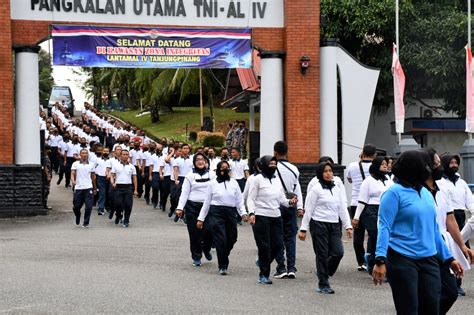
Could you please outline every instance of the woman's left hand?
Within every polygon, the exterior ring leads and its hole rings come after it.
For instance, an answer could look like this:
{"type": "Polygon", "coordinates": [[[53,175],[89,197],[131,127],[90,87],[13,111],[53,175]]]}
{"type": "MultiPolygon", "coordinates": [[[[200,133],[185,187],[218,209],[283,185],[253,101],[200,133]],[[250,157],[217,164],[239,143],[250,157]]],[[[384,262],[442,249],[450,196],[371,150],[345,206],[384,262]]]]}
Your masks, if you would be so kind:
{"type": "Polygon", "coordinates": [[[291,206],[295,206],[297,204],[298,200],[298,199],[296,196],[294,197],[289,201],[289,205],[291,206]]]}
{"type": "Polygon", "coordinates": [[[372,276],[373,281],[375,285],[382,285],[383,282],[385,278],[386,270],[386,265],[384,264],[380,265],[375,265],[373,269],[372,276]]]}
{"type": "Polygon", "coordinates": [[[454,272],[457,278],[462,278],[464,275],[464,271],[462,266],[459,261],[455,260],[453,260],[450,265],[451,270],[454,272]]]}
{"type": "Polygon", "coordinates": [[[352,228],[348,228],[350,229],[346,229],[346,233],[348,238],[352,238],[353,231],[352,228]]]}

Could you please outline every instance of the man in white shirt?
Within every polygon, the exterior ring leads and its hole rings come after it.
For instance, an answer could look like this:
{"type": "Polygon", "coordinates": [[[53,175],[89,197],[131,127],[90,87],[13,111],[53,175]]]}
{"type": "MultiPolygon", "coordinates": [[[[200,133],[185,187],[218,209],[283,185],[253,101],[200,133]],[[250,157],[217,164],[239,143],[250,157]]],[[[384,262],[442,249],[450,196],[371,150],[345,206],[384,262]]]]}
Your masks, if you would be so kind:
{"type": "Polygon", "coordinates": [[[208,154],[207,154],[209,161],[209,169],[213,172],[215,172],[217,165],[220,161],[221,161],[219,157],[216,157],[215,147],[210,147],[208,150],[208,154]]]}
{"type": "Polygon", "coordinates": [[[106,176],[106,163],[108,159],[109,153],[109,149],[104,147],[99,144],[96,148],[96,156],[97,154],[95,173],[97,182],[98,192],[99,197],[98,200],[98,214],[102,216],[105,212],[105,210],[107,195],[109,189],[109,185],[106,176]]]}
{"type": "Polygon", "coordinates": [[[143,152],[141,155],[142,161],[141,159],[142,166],[141,175],[143,179],[144,189],[144,197],[147,205],[151,204],[150,203],[150,199],[151,181],[149,181],[150,171],[150,166],[153,165],[152,156],[151,157],[150,147],[148,144],[144,144],[143,147],[143,152]]]}
{"type": "MultiPolygon", "coordinates": [[[[171,185],[172,181],[171,179],[173,172],[172,165],[175,154],[175,148],[169,148],[166,156],[162,156],[159,161],[160,171],[160,202],[162,211],[166,211],[166,207],[167,201],[170,195],[171,189],[171,185]]],[[[171,217],[173,214],[173,210],[172,212],[170,208],[170,212],[168,213],[168,217],[171,217]]],[[[180,148],[178,151],[180,152],[180,148]]]]}
{"type": "Polygon", "coordinates": [[[275,278],[287,278],[294,279],[296,276],[296,237],[298,229],[297,222],[297,215],[303,217],[303,199],[301,191],[301,187],[299,181],[299,169],[287,160],[288,146],[284,141],[279,141],[274,144],[274,155],[278,161],[277,166],[276,178],[280,181],[287,197],[297,196],[298,200],[297,205],[290,207],[280,206],[283,230],[283,236],[284,246],[280,252],[276,255],[276,260],[278,264],[276,272],[274,275],[275,278]],[[285,264],[285,252],[286,254],[286,267],[285,264]]]}
{"type": "Polygon", "coordinates": [[[248,160],[241,159],[241,155],[239,149],[240,148],[232,148],[231,153],[232,158],[229,162],[231,169],[231,178],[235,179],[237,181],[242,192],[244,191],[246,179],[249,175],[249,171],[248,160]]]}
{"type": "MultiPolygon", "coordinates": [[[[358,204],[358,198],[361,184],[365,178],[370,176],[369,169],[373,159],[376,157],[376,147],[371,144],[366,144],[363,149],[360,161],[351,163],[348,168],[347,179],[352,185],[352,194],[350,212],[351,219],[353,218],[358,204]]],[[[365,226],[359,223],[358,227],[353,231],[353,244],[359,271],[363,271],[367,270],[364,256],[365,256],[364,242],[365,234],[365,226]]]]}
{"type": "Polygon", "coordinates": [[[129,226],[131,212],[133,205],[133,195],[137,196],[137,186],[136,169],[129,161],[129,154],[128,150],[123,150],[121,154],[120,163],[115,163],[111,172],[111,184],[115,190],[115,207],[116,215],[115,224],[118,224],[122,218],[122,213],[123,211],[123,227],[126,228],[129,226]]]}
{"type": "Polygon", "coordinates": [[[96,193],[95,182],[95,166],[88,162],[88,151],[83,148],[80,152],[80,160],[73,163],[71,167],[71,180],[74,187],[73,204],[73,209],[76,219],[75,223],[79,226],[81,217],[81,208],[85,203],[85,208],[83,224],[85,228],[89,227],[90,218],[94,201],[94,194],[96,193]]]}
{"type": "Polygon", "coordinates": [[[51,128],[49,136],[47,140],[47,144],[49,145],[51,149],[50,158],[52,166],[52,170],[57,174],[59,169],[60,160],[59,151],[60,147],[60,143],[64,140],[60,134],[59,136],[59,132],[57,128],[51,128]]]}
{"type": "MultiPolygon", "coordinates": [[[[187,144],[181,144],[181,155],[175,158],[173,162],[173,178],[174,180],[171,184],[171,196],[170,200],[171,202],[171,206],[170,211],[175,211],[178,205],[182,185],[187,174],[192,171],[193,167],[192,160],[189,155],[190,153],[190,146],[187,144]]],[[[175,220],[176,221],[179,219],[176,215],[175,220]]]]}

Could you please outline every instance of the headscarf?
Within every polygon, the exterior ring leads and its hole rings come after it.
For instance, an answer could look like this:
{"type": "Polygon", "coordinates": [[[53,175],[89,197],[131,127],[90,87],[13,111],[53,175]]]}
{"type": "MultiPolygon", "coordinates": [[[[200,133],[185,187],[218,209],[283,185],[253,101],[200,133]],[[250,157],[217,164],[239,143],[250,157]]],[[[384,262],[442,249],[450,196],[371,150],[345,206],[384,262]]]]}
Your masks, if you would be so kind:
{"type": "Polygon", "coordinates": [[[196,164],[197,158],[199,156],[203,157],[208,164],[209,164],[209,161],[207,157],[202,153],[196,153],[193,157],[193,163],[194,169],[193,167],[193,172],[197,173],[202,176],[203,175],[207,172],[208,172],[208,170],[205,166],[202,168],[198,168],[196,164]]]}
{"type": "Polygon", "coordinates": [[[226,161],[221,161],[217,164],[216,169],[216,179],[218,183],[221,183],[230,180],[230,166],[228,162],[226,161]],[[228,165],[228,169],[221,171],[221,167],[224,163],[228,165]]]}
{"type": "Polygon", "coordinates": [[[374,178],[383,182],[388,178],[386,176],[387,172],[384,172],[380,171],[380,167],[384,160],[388,163],[388,159],[389,158],[380,156],[381,157],[376,157],[372,162],[371,166],[369,168],[369,172],[373,178],[374,178]]]}
{"type": "Polygon", "coordinates": [[[335,185],[333,181],[332,180],[330,181],[325,180],[323,174],[326,167],[327,166],[329,166],[333,171],[333,165],[329,162],[328,161],[318,164],[317,168],[316,169],[316,177],[318,178],[319,182],[324,189],[328,189],[331,190],[335,185]]]}
{"type": "Polygon", "coordinates": [[[459,177],[456,173],[459,171],[458,167],[451,167],[450,169],[449,165],[452,159],[456,159],[459,167],[460,163],[460,157],[457,155],[445,155],[441,157],[441,165],[443,166],[445,173],[445,177],[446,177],[454,183],[456,182],[459,177]]]}
{"type": "Polygon", "coordinates": [[[273,161],[277,162],[277,161],[276,157],[268,155],[266,155],[261,157],[258,166],[260,169],[262,175],[267,178],[272,179],[277,169],[276,164],[274,167],[270,166],[270,162],[273,161]]]}
{"type": "Polygon", "coordinates": [[[395,176],[400,184],[411,187],[416,188],[414,189],[419,190],[424,182],[430,175],[430,170],[428,164],[424,158],[422,152],[415,150],[410,150],[402,153],[394,164],[392,168],[392,172],[395,176]]]}
{"type": "Polygon", "coordinates": [[[253,174],[256,175],[260,174],[262,172],[259,169],[260,158],[258,158],[254,161],[253,170],[253,174]]]}
{"type": "Polygon", "coordinates": [[[329,156],[321,156],[318,162],[319,163],[330,162],[331,164],[335,164],[334,163],[333,159],[329,156]]]}

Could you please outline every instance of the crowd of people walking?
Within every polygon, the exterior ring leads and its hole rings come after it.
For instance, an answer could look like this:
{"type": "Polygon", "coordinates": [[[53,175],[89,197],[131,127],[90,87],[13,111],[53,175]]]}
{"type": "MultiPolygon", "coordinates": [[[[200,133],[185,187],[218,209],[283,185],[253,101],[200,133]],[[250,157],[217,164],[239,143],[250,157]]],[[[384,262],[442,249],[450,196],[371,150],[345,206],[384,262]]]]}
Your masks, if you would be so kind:
{"type": "Polygon", "coordinates": [[[143,198],[150,207],[161,210],[187,226],[191,262],[196,267],[201,266],[203,257],[208,261],[214,260],[210,250],[215,247],[219,274],[226,275],[232,267],[230,260],[231,252],[238,239],[238,224],[250,222],[258,252],[256,263],[259,269],[258,283],[272,285],[271,264],[276,261],[273,278],[296,279],[296,238],[305,241],[309,231],[316,259],[317,291],[323,294],[335,294],[328,280],[336,273],[344,252],[342,231],[353,240],[357,270],[370,273],[375,284],[389,283],[397,312],[401,314],[446,314],[459,295],[464,295],[461,279],[474,257],[468,241],[474,235],[474,216],[467,220],[466,211],[474,212],[474,199],[468,186],[459,176],[460,157],[456,155],[439,156],[433,149],[427,149],[403,152],[397,159],[377,155],[376,147],[369,144],[364,146],[359,160],[348,166],[347,179],[353,186],[349,207],[342,179],[334,175],[335,163],[331,157],[322,157],[303,199],[299,169],[287,160],[288,146],[283,140],[274,144],[274,156],[261,156],[250,169],[246,158],[245,125],[240,122],[229,129],[227,144],[217,157],[217,148],[207,147],[193,149],[189,144],[170,141],[164,138],[154,141],[135,128],[118,122],[86,104],[80,119],[72,119],[64,108],[56,103],[49,118],[41,112],[40,123],[45,133],[44,179],[50,183],[53,172],[58,174],[57,186],[65,179],[65,187],[72,187],[75,224],[90,227],[94,204],[99,216],[105,215],[116,224],[128,228],[131,224],[134,197],[143,198]],[[297,217],[303,218],[299,228],[297,217]]]}

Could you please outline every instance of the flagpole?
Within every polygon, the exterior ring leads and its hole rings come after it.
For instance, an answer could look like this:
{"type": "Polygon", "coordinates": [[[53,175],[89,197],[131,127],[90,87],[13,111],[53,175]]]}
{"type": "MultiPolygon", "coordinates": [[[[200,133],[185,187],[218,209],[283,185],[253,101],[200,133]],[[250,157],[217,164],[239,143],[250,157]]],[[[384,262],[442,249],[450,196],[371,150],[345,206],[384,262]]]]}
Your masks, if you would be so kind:
{"type": "MultiPolygon", "coordinates": [[[[395,28],[396,34],[396,51],[398,58],[400,58],[399,47],[399,0],[396,0],[396,9],[395,7],[396,13],[396,18],[395,22],[396,30],[395,28]]],[[[402,138],[401,137],[401,133],[397,133],[398,137],[398,143],[400,144],[402,138]]]]}
{"type": "MultiPolygon", "coordinates": [[[[471,0],[467,0],[468,21],[468,47],[471,48],[471,0]]],[[[472,133],[469,132],[468,135],[468,139],[471,140],[472,140],[472,133]]]]}

